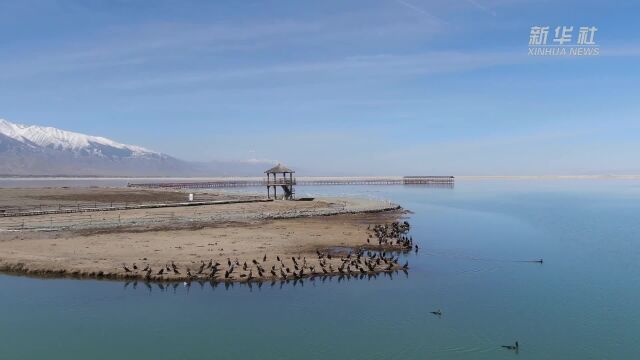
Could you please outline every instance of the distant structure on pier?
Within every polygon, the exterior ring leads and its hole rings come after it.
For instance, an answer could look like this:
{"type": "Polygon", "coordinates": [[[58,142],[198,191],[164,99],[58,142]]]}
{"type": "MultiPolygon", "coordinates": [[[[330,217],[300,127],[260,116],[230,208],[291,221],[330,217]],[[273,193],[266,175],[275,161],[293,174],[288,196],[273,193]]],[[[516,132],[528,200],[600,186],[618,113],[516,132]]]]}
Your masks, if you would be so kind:
{"type": "Polygon", "coordinates": [[[454,184],[454,176],[403,176],[403,184],[407,185],[418,184],[454,184]]]}
{"type": "Polygon", "coordinates": [[[265,171],[267,178],[266,185],[268,198],[272,198],[271,194],[273,191],[273,198],[277,200],[277,188],[281,187],[284,193],[282,197],[287,200],[292,200],[294,197],[294,185],[297,183],[293,176],[294,171],[281,164],[279,164],[274,167],[265,171]],[[278,174],[282,174],[282,178],[278,178],[278,174]]]}

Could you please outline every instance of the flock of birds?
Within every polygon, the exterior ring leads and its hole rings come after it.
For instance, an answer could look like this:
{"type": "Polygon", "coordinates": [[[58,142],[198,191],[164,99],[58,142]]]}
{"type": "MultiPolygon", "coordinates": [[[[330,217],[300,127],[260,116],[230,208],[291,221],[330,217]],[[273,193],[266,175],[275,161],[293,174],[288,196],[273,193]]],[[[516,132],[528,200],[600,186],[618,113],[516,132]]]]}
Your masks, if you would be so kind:
{"type": "MultiPolygon", "coordinates": [[[[411,250],[414,246],[412,237],[406,236],[410,229],[410,224],[406,221],[400,222],[396,221],[390,224],[375,225],[372,229],[369,225],[368,230],[373,230],[373,234],[369,234],[369,238],[367,240],[367,244],[370,244],[374,235],[377,239],[378,246],[383,247],[387,246],[398,247],[403,250],[411,250]]],[[[419,246],[415,245],[416,253],[419,246]]]]}
{"type": "Polygon", "coordinates": [[[228,258],[222,263],[212,259],[207,262],[201,260],[198,266],[193,268],[188,266],[180,267],[173,261],[154,269],[148,263],[143,268],[134,263],[132,265],[122,264],[123,273],[131,277],[142,277],[146,280],[182,280],[189,281],[203,279],[222,281],[243,281],[300,279],[305,277],[338,275],[347,276],[365,275],[398,270],[407,270],[410,265],[406,261],[402,266],[399,262],[399,256],[392,253],[360,250],[355,252],[351,252],[344,256],[333,255],[329,252],[316,252],[317,258],[309,259],[300,255],[286,258],[277,255],[274,262],[269,262],[266,254],[260,259],[253,259],[249,262],[228,258]]]}
{"type": "MultiPolygon", "coordinates": [[[[286,258],[278,255],[273,259],[268,259],[266,254],[260,259],[253,259],[249,261],[228,258],[221,263],[212,259],[207,262],[203,260],[190,266],[178,265],[172,261],[154,268],[149,264],[140,267],[135,263],[129,265],[122,263],[122,269],[124,277],[158,281],[176,280],[193,281],[191,280],[237,281],[288,280],[319,276],[350,276],[368,275],[384,272],[390,272],[399,270],[406,271],[409,266],[408,261],[401,265],[396,251],[409,251],[414,247],[412,238],[405,235],[410,229],[408,221],[396,222],[389,224],[371,226],[367,227],[372,232],[366,240],[367,246],[352,252],[342,255],[316,251],[316,256],[309,258],[300,255],[286,258]],[[378,240],[378,247],[371,246],[371,240],[375,236],[378,240]],[[371,251],[372,248],[380,251],[371,251]]],[[[417,253],[418,246],[414,245],[417,253]]]]}
{"type": "Polygon", "coordinates": [[[134,263],[130,266],[122,263],[122,269],[126,275],[133,277],[142,277],[146,280],[183,280],[188,281],[202,279],[225,281],[246,281],[270,279],[275,280],[300,279],[304,277],[328,275],[344,275],[348,276],[365,275],[383,271],[406,270],[410,267],[408,262],[400,265],[398,256],[392,253],[388,255],[384,251],[379,253],[361,250],[354,253],[349,253],[345,256],[332,256],[330,252],[324,253],[316,251],[317,259],[308,259],[300,255],[285,259],[284,257],[276,256],[276,262],[269,267],[266,253],[260,260],[252,259],[250,262],[227,258],[225,262],[221,263],[212,259],[207,262],[201,260],[199,265],[193,269],[188,266],[180,267],[173,261],[154,269],[148,263],[143,269],[134,263]]]}

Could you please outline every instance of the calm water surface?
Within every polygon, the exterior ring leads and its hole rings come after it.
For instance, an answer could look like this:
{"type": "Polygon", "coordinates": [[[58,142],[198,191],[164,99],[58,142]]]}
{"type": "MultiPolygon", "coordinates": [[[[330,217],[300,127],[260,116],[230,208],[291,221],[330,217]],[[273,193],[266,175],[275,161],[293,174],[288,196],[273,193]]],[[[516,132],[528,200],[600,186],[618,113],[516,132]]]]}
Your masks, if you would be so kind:
{"type": "Polygon", "coordinates": [[[586,181],[458,181],[453,189],[395,186],[298,188],[300,194],[345,194],[390,199],[411,210],[412,234],[422,251],[408,256],[411,267],[409,275],[345,281],[305,281],[302,285],[212,287],[207,284],[164,289],[111,281],[43,280],[0,275],[0,359],[440,359],[631,359],[640,357],[640,181],[610,180],[586,181]],[[518,354],[499,348],[516,340],[522,345],[518,354]],[[521,262],[544,257],[544,264],[521,262]],[[442,318],[428,313],[441,308],[442,318]]]}

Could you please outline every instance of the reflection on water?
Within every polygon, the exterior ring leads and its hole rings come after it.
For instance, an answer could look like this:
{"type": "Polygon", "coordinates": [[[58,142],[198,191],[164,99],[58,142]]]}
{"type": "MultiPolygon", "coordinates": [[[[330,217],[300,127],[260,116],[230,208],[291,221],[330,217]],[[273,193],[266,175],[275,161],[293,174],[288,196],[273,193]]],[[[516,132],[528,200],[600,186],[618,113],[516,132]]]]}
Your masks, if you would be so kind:
{"type": "Polygon", "coordinates": [[[318,187],[305,189],[316,194],[345,194],[389,199],[411,210],[412,235],[421,250],[403,255],[411,263],[409,274],[400,272],[374,277],[337,277],[243,284],[198,282],[184,283],[149,283],[60,279],[50,280],[0,275],[0,359],[134,358],[139,359],[444,359],[629,359],[637,358],[640,350],[637,334],[640,324],[640,221],[640,182],[636,181],[504,181],[458,182],[453,189],[389,186],[318,187]],[[504,347],[519,342],[518,353],[504,347]]]}

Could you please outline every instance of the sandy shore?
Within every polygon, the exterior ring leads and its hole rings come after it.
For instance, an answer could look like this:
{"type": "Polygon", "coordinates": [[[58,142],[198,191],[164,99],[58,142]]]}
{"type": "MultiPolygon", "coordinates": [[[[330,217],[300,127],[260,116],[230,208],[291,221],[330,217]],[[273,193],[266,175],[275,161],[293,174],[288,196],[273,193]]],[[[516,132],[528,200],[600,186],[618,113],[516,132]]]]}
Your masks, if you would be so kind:
{"type": "MultiPolygon", "coordinates": [[[[344,267],[341,258],[351,251],[401,250],[401,246],[392,244],[379,245],[371,228],[377,224],[388,224],[402,217],[404,213],[395,205],[387,202],[362,199],[326,198],[312,201],[284,201],[136,210],[106,211],[92,214],[89,222],[84,214],[67,214],[5,218],[0,221],[0,271],[40,276],[65,276],[103,278],[140,278],[155,281],[169,281],[203,279],[219,281],[271,280],[312,276],[360,274],[396,270],[403,265],[388,261],[390,255],[383,259],[368,257],[366,251],[358,262],[354,256],[344,267]],[[27,223],[24,229],[15,228],[20,221],[27,223]],[[219,263],[215,272],[209,264],[219,263]]],[[[64,201],[74,201],[73,193],[66,191],[64,201]]],[[[27,196],[40,196],[31,190],[27,196]]],[[[49,189],[48,194],[62,200],[49,189]]]]}

